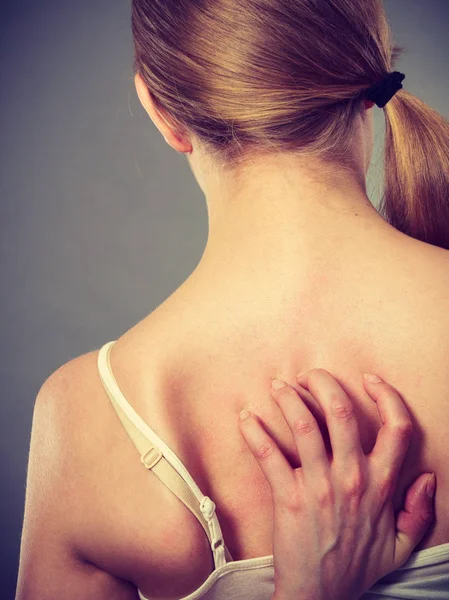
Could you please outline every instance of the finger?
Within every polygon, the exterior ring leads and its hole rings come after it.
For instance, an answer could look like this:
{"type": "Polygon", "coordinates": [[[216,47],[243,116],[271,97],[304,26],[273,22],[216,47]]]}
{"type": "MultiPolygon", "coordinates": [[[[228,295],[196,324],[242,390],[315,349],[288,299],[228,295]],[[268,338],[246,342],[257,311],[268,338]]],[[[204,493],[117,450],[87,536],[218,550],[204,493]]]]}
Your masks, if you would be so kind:
{"type": "Polygon", "coordinates": [[[405,499],[404,508],[397,517],[396,526],[397,531],[395,549],[395,562],[394,569],[398,568],[404,564],[416,546],[423,537],[434,519],[433,494],[429,495],[427,491],[427,486],[430,474],[427,473],[418,477],[408,490],[405,499]]]}
{"type": "Polygon", "coordinates": [[[248,418],[239,421],[240,431],[246,443],[259,465],[271,488],[273,500],[281,503],[287,501],[290,496],[295,493],[295,487],[297,490],[297,479],[294,471],[281,451],[275,442],[264,429],[258,417],[251,413],[248,418]]]}
{"type": "Polygon", "coordinates": [[[357,421],[355,417],[353,405],[350,399],[344,390],[334,377],[327,371],[323,369],[312,369],[299,377],[299,383],[310,391],[319,403],[325,415],[331,443],[334,461],[341,466],[348,467],[356,461],[358,465],[364,457],[357,421]]]}
{"type": "Polygon", "coordinates": [[[308,476],[317,477],[327,476],[330,466],[323,438],[316,419],[306,405],[298,392],[289,385],[280,380],[276,379],[272,388],[271,394],[276,403],[279,407],[292,432],[299,456],[304,477],[308,476]],[[284,383],[283,387],[273,387],[284,383]]]}
{"type": "Polygon", "coordinates": [[[364,380],[365,388],[370,397],[375,401],[383,424],[378,433],[375,445],[370,454],[370,460],[390,483],[392,492],[410,444],[413,425],[409,412],[396,390],[384,381],[374,383],[364,380]]]}

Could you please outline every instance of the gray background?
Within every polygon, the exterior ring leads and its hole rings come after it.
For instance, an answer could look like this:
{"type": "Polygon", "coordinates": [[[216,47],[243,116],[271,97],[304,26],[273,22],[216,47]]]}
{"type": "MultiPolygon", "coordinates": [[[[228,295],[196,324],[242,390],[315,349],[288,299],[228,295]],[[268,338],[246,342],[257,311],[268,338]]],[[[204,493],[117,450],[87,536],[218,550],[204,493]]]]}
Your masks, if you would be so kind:
{"type": "MultiPolygon", "coordinates": [[[[50,0],[24,0],[1,5],[0,65],[1,143],[0,151],[1,295],[1,452],[2,481],[1,510],[1,598],[13,598],[16,584],[25,492],[26,470],[34,400],[42,383],[60,365],[117,337],[163,302],[190,274],[201,257],[207,238],[207,213],[204,199],[185,158],[170,148],[140,106],[133,86],[130,0],[77,0],[73,2],[50,0]]],[[[409,49],[396,67],[407,75],[403,86],[449,117],[449,83],[447,73],[449,54],[449,0],[388,0],[385,4],[397,43],[409,49]]],[[[381,148],[384,130],[382,110],[375,108],[376,143],[368,178],[368,190],[373,204],[379,205],[381,148]]]]}

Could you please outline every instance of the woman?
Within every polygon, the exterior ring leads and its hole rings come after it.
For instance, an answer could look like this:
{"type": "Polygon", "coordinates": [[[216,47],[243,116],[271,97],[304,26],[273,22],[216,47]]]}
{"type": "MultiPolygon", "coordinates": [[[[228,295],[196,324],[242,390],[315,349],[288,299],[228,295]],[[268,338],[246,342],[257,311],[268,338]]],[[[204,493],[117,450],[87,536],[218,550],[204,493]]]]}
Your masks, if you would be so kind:
{"type": "MultiPolygon", "coordinates": [[[[251,0],[220,2],[133,0],[133,30],[136,53],[136,87],[141,102],[169,145],[186,156],[208,204],[210,229],[206,249],[195,271],[162,305],[118,339],[61,367],[42,386],[36,404],[31,445],[20,580],[55,597],[94,597],[136,598],[176,598],[227,597],[227,581],[255,581],[250,590],[258,600],[275,594],[273,563],[273,502],[271,486],[237,426],[239,412],[245,408],[258,415],[293,470],[300,467],[295,438],[270,392],[273,377],[292,383],[298,370],[322,369],[331,373],[355,408],[363,453],[370,454],[383,421],[361,382],[364,372],[375,372],[403,396],[414,426],[408,453],[394,488],[391,507],[399,514],[409,484],[434,471],[438,482],[434,527],[423,537],[413,557],[371,588],[366,596],[444,598],[449,586],[449,483],[446,471],[449,422],[447,360],[449,345],[448,287],[449,283],[448,124],[440,115],[398,86],[386,105],[378,83],[390,73],[399,49],[392,44],[382,2],[251,0]],[[383,106],[387,124],[384,218],[371,206],[364,183],[373,147],[372,106],[383,106]],[[146,469],[136,458],[136,446],[146,469]]],[[[313,405],[309,407],[320,421],[319,404],[313,405]]]]}

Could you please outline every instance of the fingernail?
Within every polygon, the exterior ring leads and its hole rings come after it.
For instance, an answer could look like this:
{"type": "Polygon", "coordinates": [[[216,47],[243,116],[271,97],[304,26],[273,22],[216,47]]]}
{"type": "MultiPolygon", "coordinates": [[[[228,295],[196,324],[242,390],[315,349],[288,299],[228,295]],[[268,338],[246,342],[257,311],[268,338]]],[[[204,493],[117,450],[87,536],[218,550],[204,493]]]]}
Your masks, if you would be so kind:
{"type": "Polygon", "coordinates": [[[435,488],[436,480],[435,473],[432,473],[432,474],[427,481],[426,489],[427,495],[429,498],[433,498],[435,492],[435,488]]]}
{"type": "Polygon", "coordinates": [[[272,380],[272,387],[275,391],[276,390],[280,389],[286,386],[286,383],[283,381],[279,379],[276,378],[272,380]]]}
{"type": "Polygon", "coordinates": [[[250,412],[247,410],[245,409],[240,412],[240,420],[244,420],[248,418],[250,416],[250,412]]]}
{"type": "Polygon", "coordinates": [[[365,373],[364,376],[365,380],[372,383],[377,383],[382,381],[381,378],[380,378],[376,375],[365,373]]]}

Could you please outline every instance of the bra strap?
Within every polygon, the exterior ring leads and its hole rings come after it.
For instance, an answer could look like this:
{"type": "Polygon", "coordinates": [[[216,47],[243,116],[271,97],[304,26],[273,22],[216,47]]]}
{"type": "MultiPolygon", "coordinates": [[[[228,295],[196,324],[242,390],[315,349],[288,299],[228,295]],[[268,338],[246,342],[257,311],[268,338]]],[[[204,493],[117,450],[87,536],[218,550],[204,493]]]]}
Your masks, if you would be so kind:
{"type": "Polygon", "coordinates": [[[215,567],[218,568],[233,559],[225,546],[220,526],[215,513],[215,503],[207,496],[202,495],[201,501],[188,484],[156,445],[152,443],[135,422],[134,415],[140,418],[134,410],[121,393],[112,372],[109,353],[115,340],[105,344],[100,350],[98,357],[98,370],[104,388],[123,426],[140,455],[140,459],[144,466],[155,474],[184,504],[196,517],[201,524],[209,540],[214,557],[215,567]]]}

